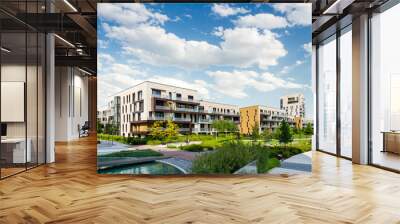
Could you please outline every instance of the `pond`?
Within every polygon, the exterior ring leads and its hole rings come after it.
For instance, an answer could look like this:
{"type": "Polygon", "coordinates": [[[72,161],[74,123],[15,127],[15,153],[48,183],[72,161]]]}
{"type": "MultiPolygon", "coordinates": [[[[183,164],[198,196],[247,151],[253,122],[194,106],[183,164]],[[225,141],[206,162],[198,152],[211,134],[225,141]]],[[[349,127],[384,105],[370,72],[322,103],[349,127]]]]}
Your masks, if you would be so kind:
{"type": "Polygon", "coordinates": [[[158,162],[150,162],[148,163],[143,163],[139,164],[129,165],[118,167],[103,169],[99,169],[98,172],[100,174],[148,174],[157,175],[180,174],[184,174],[184,173],[175,167],[170,165],[158,162]]]}

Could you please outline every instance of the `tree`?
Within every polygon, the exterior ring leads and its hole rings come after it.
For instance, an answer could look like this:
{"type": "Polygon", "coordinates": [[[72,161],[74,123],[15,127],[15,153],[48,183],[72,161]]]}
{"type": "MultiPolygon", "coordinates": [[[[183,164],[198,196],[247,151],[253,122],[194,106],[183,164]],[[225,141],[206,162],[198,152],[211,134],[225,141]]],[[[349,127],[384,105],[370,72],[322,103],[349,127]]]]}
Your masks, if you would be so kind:
{"type": "Polygon", "coordinates": [[[267,129],[266,129],[261,133],[261,137],[267,142],[273,139],[273,134],[271,130],[267,129]]]}
{"type": "Polygon", "coordinates": [[[255,124],[252,129],[251,136],[251,138],[255,141],[259,139],[260,137],[259,125],[257,124],[255,124]]]}
{"type": "Polygon", "coordinates": [[[293,141],[293,137],[290,126],[289,125],[285,120],[283,120],[280,125],[279,130],[279,142],[284,144],[286,145],[288,143],[293,141]]]}
{"type": "Polygon", "coordinates": [[[155,139],[163,139],[165,136],[165,132],[163,131],[164,127],[164,122],[162,121],[155,121],[151,127],[150,130],[150,136],[151,136],[155,139]]]}
{"type": "Polygon", "coordinates": [[[168,138],[172,138],[177,136],[179,133],[179,129],[178,125],[171,120],[168,120],[166,126],[166,128],[164,132],[164,136],[168,138]]]}
{"type": "Polygon", "coordinates": [[[304,130],[304,134],[307,135],[312,135],[313,133],[313,128],[311,124],[312,123],[307,123],[307,125],[305,129],[304,130]]]}
{"type": "Polygon", "coordinates": [[[212,124],[212,128],[213,128],[218,132],[236,132],[238,131],[238,127],[237,126],[233,121],[229,120],[214,120],[212,124]]]}
{"type": "Polygon", "coordinates": [[[97,121],[96,124],[96,130],[98,134],[103,133],[104,125],[99,121],[97,121]]]}
{"type": "Polygon", "coordinates": [[[292,130],[294,134],[301,134],[301,129],[300,129],[296,127],[295,126],[292,130]]]}
{"type": "Polygon", "coordinates": [[[111,135],[117,134],[116,133],[116,132],[118,129],[116,125],[117,124],[112,123],[108,123],[105,125],[104,132],[105,133],[111,135]]]}

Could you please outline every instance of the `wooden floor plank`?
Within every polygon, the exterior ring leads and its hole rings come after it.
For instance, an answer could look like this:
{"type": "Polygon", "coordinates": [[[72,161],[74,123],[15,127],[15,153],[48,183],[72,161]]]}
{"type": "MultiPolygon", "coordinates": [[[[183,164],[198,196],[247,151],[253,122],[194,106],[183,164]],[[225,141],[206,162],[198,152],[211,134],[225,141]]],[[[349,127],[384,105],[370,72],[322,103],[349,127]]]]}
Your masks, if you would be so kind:
{"type": "Polygon", "coordinates": [[[355,165],[348,161],[318,152],[313,153],[313,173],[309,175],[301,175],[286,177],[271,176],[215,177],[137,177],[125,175],[97,175],[96,170],[96,138],[90,137],[77,141],[56,145],[56,163],[42,166],[0,181],[0,223],[211,223],[400,223],[400,175],[368,166],[355,165]]]}

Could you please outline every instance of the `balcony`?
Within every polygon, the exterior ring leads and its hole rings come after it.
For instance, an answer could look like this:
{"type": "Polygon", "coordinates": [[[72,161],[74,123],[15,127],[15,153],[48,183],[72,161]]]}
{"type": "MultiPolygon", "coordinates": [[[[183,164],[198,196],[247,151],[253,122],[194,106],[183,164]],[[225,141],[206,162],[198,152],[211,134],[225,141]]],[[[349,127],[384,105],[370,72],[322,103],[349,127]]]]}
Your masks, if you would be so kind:
{"type": "Polygon", "coordinates": [[[196,108],[180,108],[178,107],[174,110],[184,112],[198,112],[198,109],[196,108]]]}
{"type": "Polygon", "coordinates": [[[228,112],[230,113],[226,112],[225,113],[223,112],[212,111],[208,113],[219,115],[226,116],[239,116],[239,113],[228,112]]]}
{"type": "Polygon", "coordinates": [[[148,120],[152,120],[163,121],[168,120],[168,118],[159,116],[151,116],[153,117],[148,117],[148,120]]]}
{"type": "Polygon", "coordinates": [[[193,132],[198,133],[206,133],[214,131],[210,128],[196,128],[192,130],[193,132]]]}
{"type": "Polygon", "coordinates": [[[199,122],[200,123],[210,123],[213,121],[210,119],[201,119],[200,117],[199,122]]]}
{"type": "Polygon", "coordinates": [[[199,104],[199,101],[197,100],[190,100],[187,98],[178,97],[174,96],[171,96],[163,94],[159,95],[161,94],[152,94],[152,98],[153,97],[160,99],[164,99],[169,100],[182,102],[184,103],[199,104]]]}
{"type": "Polygon", "coordinates": [[[179,128],[179,132],[190,132],[190,128],[179,128]]]}
{"type": "Polygon", "coordinates": [[[191,122],[191,119],[189,118],[179,118],[175,117],[171,120],[179,122],[191,122]]]}
{"type": "Polygon", "coordinates": [[[168,106],[164,106],[156,105],[155,108],[157,110],[172,110],[172,108],[168,106]]]}

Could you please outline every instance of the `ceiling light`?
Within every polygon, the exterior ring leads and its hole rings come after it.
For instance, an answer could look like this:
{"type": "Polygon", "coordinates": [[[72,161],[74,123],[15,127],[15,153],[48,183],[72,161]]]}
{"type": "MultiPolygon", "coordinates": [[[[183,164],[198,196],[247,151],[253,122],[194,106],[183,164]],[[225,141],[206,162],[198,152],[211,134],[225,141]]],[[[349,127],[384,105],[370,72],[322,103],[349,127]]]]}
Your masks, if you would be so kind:
{"type": "Polygon", "coordinates": [[[74,12],[78,12],[78,11],[68,0],[64,0],[64,3],[68,5],[74,12]]]}
{"type": "Polygon", "coordinates": [[[65,43],[73,48],[75,48],[75,45],[74,45],[70,42],[60,36],[56,34],[53,35],[65,43]]]}
{"type": "Polygon", "coordinates": [[[10,53],[12,51],[6,48],[2,47],[0,48],[2,52],[3,51],[7,53],[10,53]]]}

